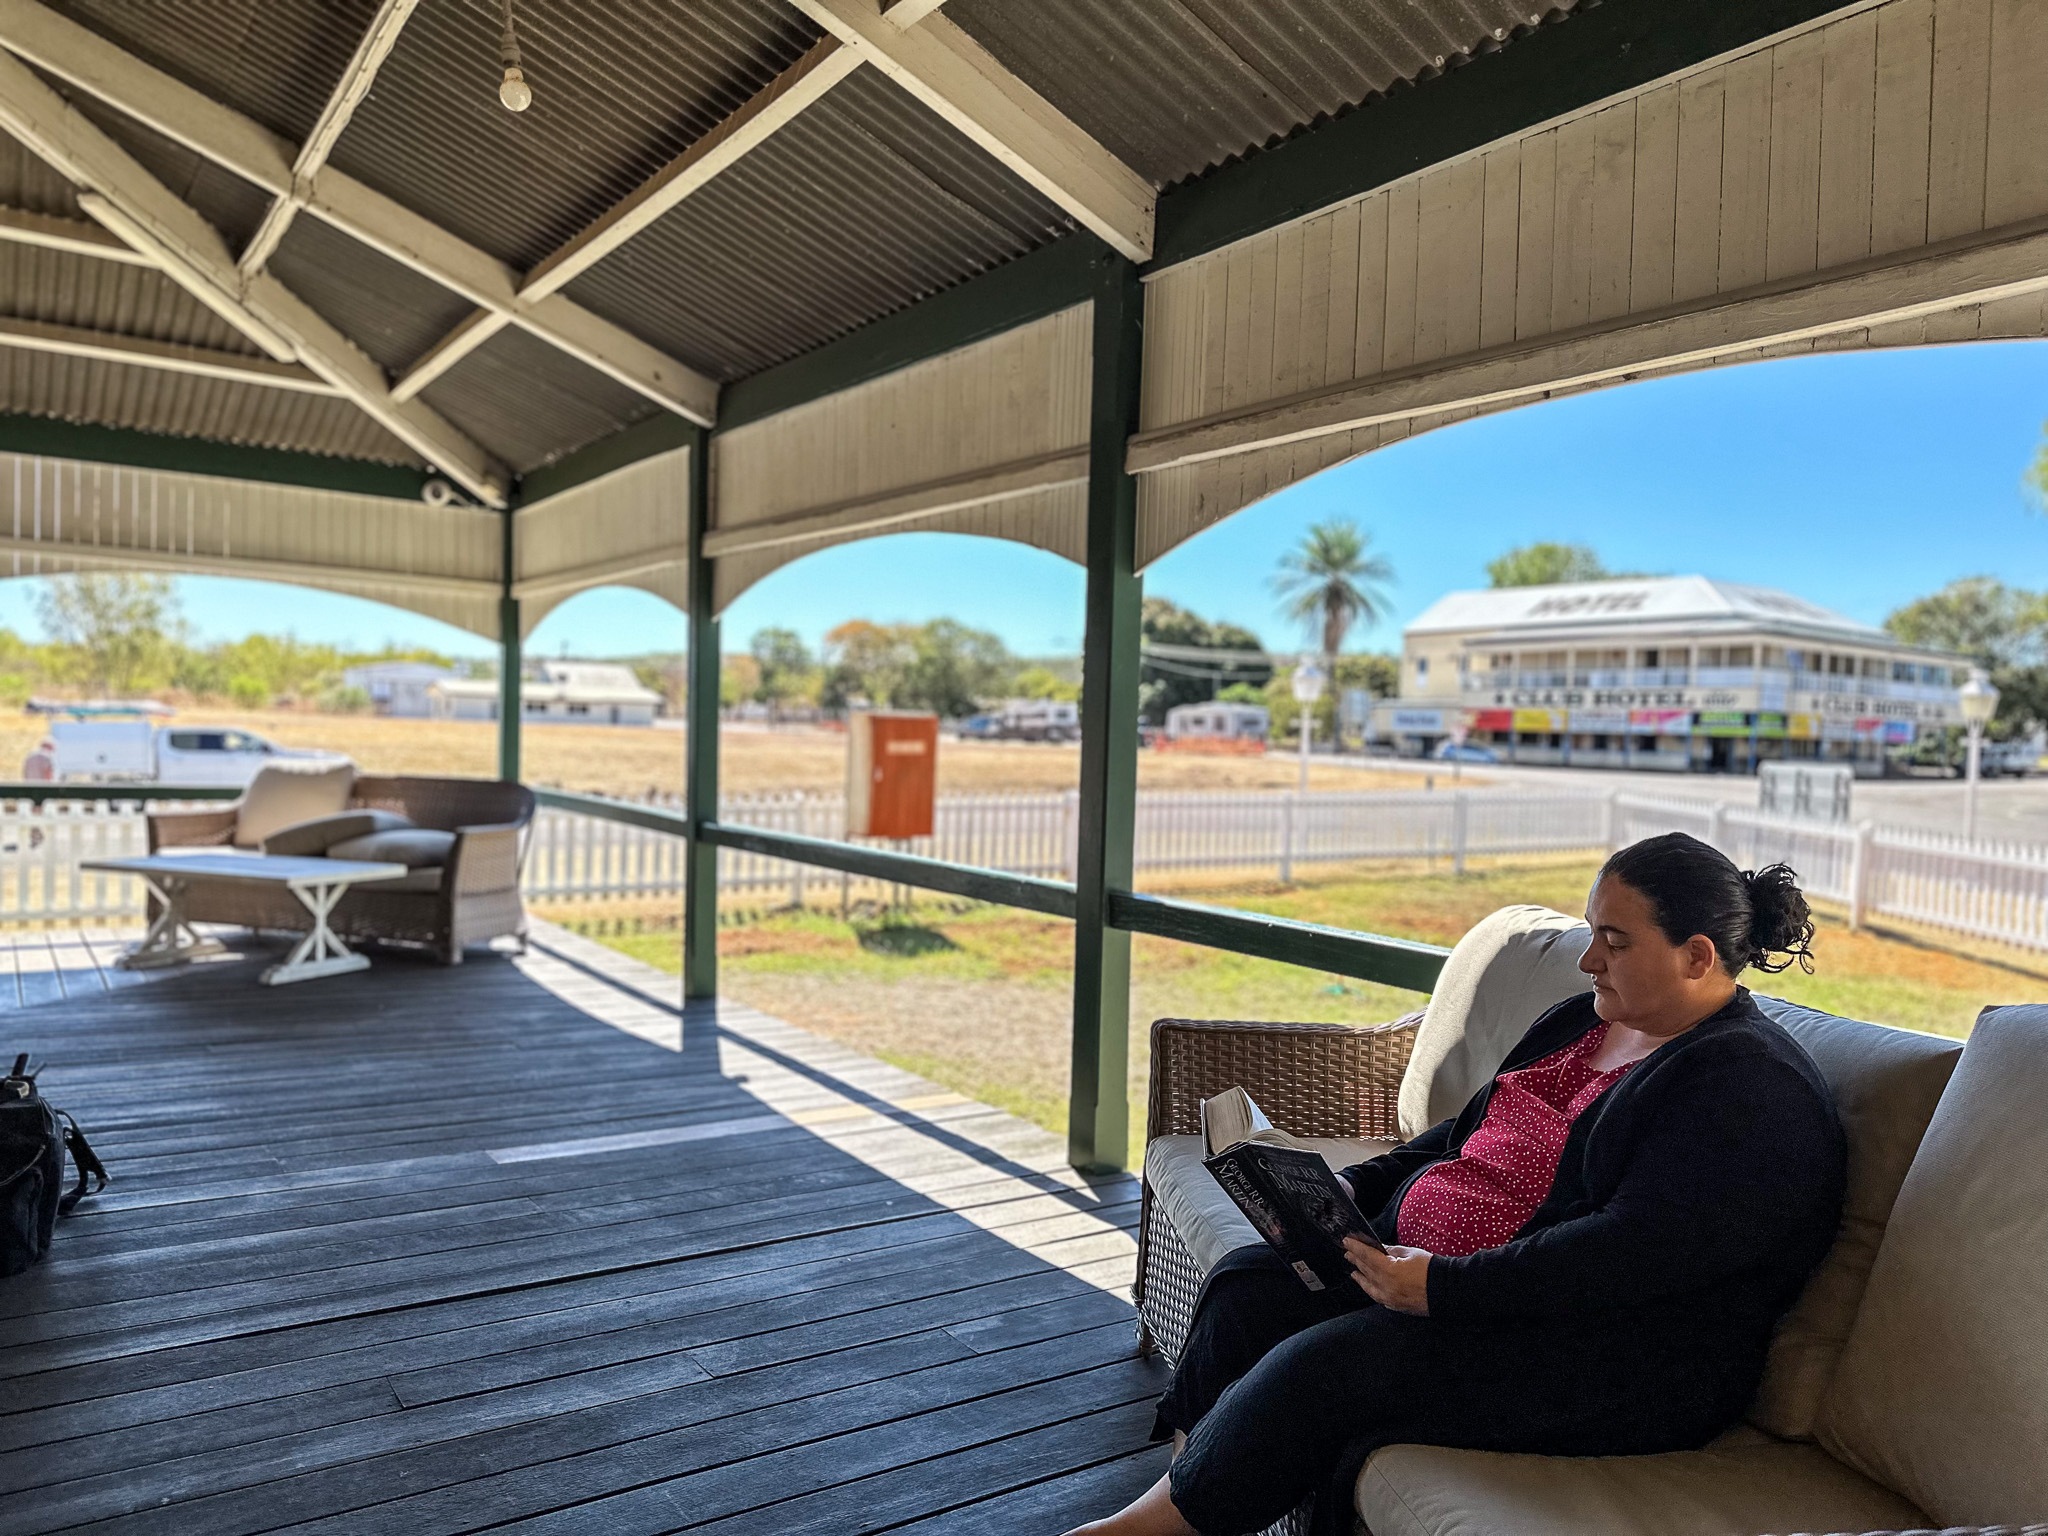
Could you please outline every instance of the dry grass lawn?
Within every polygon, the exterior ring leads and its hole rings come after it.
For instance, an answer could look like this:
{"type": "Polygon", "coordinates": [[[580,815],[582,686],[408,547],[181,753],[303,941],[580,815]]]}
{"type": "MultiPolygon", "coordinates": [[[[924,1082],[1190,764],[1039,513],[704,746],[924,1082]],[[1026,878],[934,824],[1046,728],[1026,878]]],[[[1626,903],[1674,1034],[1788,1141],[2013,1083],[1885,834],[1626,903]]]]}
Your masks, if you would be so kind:
{"type": "MultiPolygon", "coordinates": [[[[244,712],[190,709],[176,715],[177,724],[219,724],[248,729],[282,745],[340,750],[369,771],[484,776],[496,773],[495,723],[413,720],[281,710],[244,712]]],[[[525,778],[535,784],[622,796],[681,788],[685,737],[679,729],[548,724],[527,726],[523,744],[525,778]]],[[[721,771],[725,792],[835,791],[843,787],[846,745],[843,733],[821,730],[727,729],[721,737],[721,771]]],[[[947,741],[938,754],[941,793],[1070,790],[1078,780],[1077,746],[947,741]]],[[[1297,764],[1290,756],[1220,757],[1148,752],[1140,756],[1140,786],[1158,790],[1287,788],[1296,784],[1297,764]]],[[[1325,789],[1416,788],[1412,775],[1318,763],[1312,766],[1311,787],[1325,789]]],[[[40,716],[0,716],[0,778],[12,777],[48,727],[40,716]]]]}

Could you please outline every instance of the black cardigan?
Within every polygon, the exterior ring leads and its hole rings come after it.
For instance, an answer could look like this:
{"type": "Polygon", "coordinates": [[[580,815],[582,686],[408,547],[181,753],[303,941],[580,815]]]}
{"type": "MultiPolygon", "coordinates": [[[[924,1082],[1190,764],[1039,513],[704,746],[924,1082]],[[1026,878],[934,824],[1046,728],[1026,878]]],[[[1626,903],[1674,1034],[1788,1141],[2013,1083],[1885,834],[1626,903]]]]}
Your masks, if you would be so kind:
{"type": "MultiPolygon", "coordinates": [[[[1753,1387],[1773,1326],[1834,1240],[1845,1190],[1846,1142],[1828,1087],[1807,1053],[1740,988],[1726,1007],[1650,1054],[1576,1119],[1569,1133],[1549,1195],[1511,1241],[1466,1257],[1434,1257],[1427,1280],[1430,1316],[1448,1324],[1544,1325],[1596,1335],[1623,1356],[1668,1358],[1672,1346],[1707,1350],[1753,1387]]],[[[1398,1209],[1409,1185],[1426,1167],[1456,1154],[1484,1118],[1494,1085],[1490,1082],[1459,1113],[1383,1156],[1344,1171],[1384,1241],[1395,1241],[1398,1209]]],[[[1571,1044],[1599,1022],[1590,991],[1553,1007],[1531,1027],[1500,1068],[1513,1071],[1571,1044]]]]}

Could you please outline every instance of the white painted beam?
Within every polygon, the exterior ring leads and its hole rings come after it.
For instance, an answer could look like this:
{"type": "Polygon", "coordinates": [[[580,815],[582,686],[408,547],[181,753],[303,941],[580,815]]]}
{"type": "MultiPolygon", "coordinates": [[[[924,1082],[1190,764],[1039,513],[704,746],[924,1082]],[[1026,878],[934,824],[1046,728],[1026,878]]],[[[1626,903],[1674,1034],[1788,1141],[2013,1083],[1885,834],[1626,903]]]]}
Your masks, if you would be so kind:
{"type": "Polygon", "coordinates": [[[427,460],[491,505],[504,504],[507,475],[502,465],[436,413],[417,403],[393,402],[381,370],[335,328],[266,275],[245,284],[218,232],[14,56],[0,53],[0,126],[78,187],[81,207],[281,362],[300,361],[427,460]]]}
{"type": "Polygon", "coordinates": [[[295,186],[292,171],[296,149],[249,119],[33,0],[0,0],[0,47],[95,96],[276,197],[297,195],[313,216],[591,364],[645,397],[705,426],[715,418],[717,382],[564,298],[522,311],[515,271],[426,218],[329,166],[301,186],[295,186]],[[573,342],[557,333],[561,322],[573,322],[573,342]]]}
{"type": "Polygon", "coordinates": [[[331,396],[338,393],[333,386],[301,366],[207,348],[161,342],[67,326],[0,317],[0,348],[92,359],[232,382],[331,396]]]}
{"type": "Polygon", "coordinates": [[[512,322],[509,315],[499,311],[478,308],[438,341],[402,375],[392,385],[393,398],[401,401],[410,399],[455,367],[459,362],[498,334],[512,322]]]}
{"type": "Polygon", "coordinates": [[[1620,322],[1583,327],[1546,341],[1495,348],[1141,433],[1131,439],[1125,459],[1128,472],[1146,474],[1368,427],[1452,412],[1495,409],[1651,373],[1701,367],[1751,351],[1945,313],[1962,307],[2048,291],[2048,220],[1799,277],[1620,322]]]}
{"type": "Polygon", "coordinates": [[[800,10],[1124,255],[1138,261],[1150,259],[1156,195],[1151,185],[1024,83],[943,14],[929,14],[908,29],[891,22],[872,0],[791,0],[800,10]]]}
{"type": "Polygon", "coordinates": [[[679,204],[769,138],[860,66],[860,54],[829,37],[822,39],[778,77],[635,190],[541,262],[527,276],[519,292],[523,299],[538,299],[559,290],[679,204]]]}
{"type": "Polygon", "coordinates": [[[320,171],[360,102],[370,89],[379,70],[420,0],[383,0],[306,140],[300,146],[292,167],[293,191],[274,198],[263,220],[239,259],[238,266],[246,276],[262,271],[304,203],[300,192],[320,171]]]}
{"type": "Polygon", "coordinates": [[[151,267],[155,264],[101,226],[93,222],[0,206],[0,242],[43,248],[121,264],[151,267]]]}

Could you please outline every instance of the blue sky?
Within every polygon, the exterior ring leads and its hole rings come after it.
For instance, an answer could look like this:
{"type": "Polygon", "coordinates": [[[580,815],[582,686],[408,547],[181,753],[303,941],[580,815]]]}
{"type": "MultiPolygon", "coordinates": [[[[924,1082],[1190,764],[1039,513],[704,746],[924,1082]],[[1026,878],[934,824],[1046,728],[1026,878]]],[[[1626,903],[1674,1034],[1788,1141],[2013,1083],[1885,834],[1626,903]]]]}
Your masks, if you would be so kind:
{"type": "MultiPolygon", "coordinates": [[[[1591,543],[1611,566],[1774,584],[1868,622],[1956,577],[1991,573],[2021,585],[2048,586],[2048,524],[2021,484],[2048,415],[2048,342],[1956,346],[1778,361],[1630,385],[1459,424],[1326,472],[1201,534],[1147,571],[1146,592],[1250,627],[1277,649],[1302,642],[1274,605],[1267,579],[1279,554],[1314,520],[1349,515],[1368,529],[1397,572],[1389,620],[1351,643],[1393,649],[1402,624],[1447,589],[1484,584],[1484,562],[1514,544],[1547,538],[1591,543]]],[[[786,624],[813,640],[851,616],[891,621],[950,616],[996,631],[1020,654],[1072,652],[1080,642],[1082,581],[1076,566],[1023,546],[944,535],[904,534],[825,552],[778,572],[745,594],[726,615],[725,647],[739,650],[757,627],[786,624]]],[[[258,583],[191,577],[181,582],[187,620],[207,639],[267,630],[360,647],[395,640],[484,655],[489,643],[427,620],[359,600],[258,583]]],[[[652,596],[613,589],[582,595],[548,616],[529,644],[538,651],[590,655],[682,647],[682,618],[652,596]]],[[[30,582],[0,581],[0,625],[36,634],[30,582]]]]}

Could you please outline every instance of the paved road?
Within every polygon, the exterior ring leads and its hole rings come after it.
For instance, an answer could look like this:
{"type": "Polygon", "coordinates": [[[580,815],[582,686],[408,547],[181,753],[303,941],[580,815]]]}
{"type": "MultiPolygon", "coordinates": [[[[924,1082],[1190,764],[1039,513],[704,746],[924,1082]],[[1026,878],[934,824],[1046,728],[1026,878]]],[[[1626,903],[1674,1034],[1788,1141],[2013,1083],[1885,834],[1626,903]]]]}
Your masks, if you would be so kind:
{"type": "MultiPolygon", "coordinates": [[[[1672,794],[1753,805],[1757,797],[1757,781],[1751,777],[1620,770],[1465,765],[1464,773],[1477,781],[1520,787],[1672,794]]],[[[1958,832],[1963,830],[1965,787],[1960,780],[1898,779],[1855,782],[1852,814],[1884,822],[1958,832]]],[[[2048,775],[1983,781],[1979,788],[1978,835],[2048,845],[2048,775]]],[[[1451,783],[1449,765],[1393,762],[1383,758],[1357,759],[1362,766],[1399,768],[1432,779],[1439,789],[1451,783]]]]}

